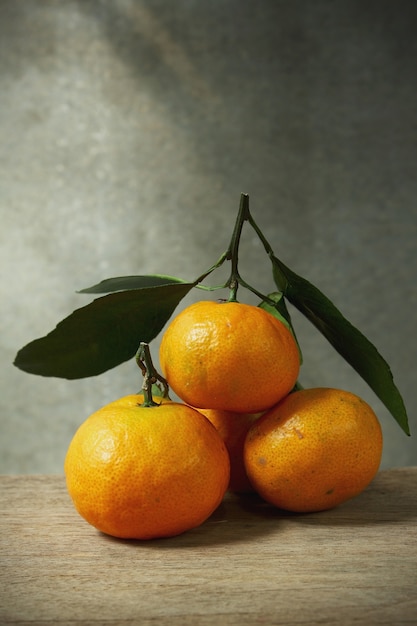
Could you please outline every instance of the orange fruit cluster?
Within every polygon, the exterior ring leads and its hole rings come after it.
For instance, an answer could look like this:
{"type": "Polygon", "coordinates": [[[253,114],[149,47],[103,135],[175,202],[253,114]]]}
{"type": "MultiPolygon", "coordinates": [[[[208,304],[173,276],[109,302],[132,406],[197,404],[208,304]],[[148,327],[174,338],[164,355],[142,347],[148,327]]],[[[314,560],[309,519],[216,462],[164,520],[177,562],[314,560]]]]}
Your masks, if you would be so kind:
{"type": "Polygon", "coordinates": [[[178,314],[166,328],[160,344],[160,365],[168,384],[181,400],[158,399],[158,406],[145,406],[141,395],[126,396],[99,409],[79,427],[70,444],[65,461],[67,488],[77,510],[87,521],[101,531],[117,537],[143,539],[172,536],[193,528],[204,522],[220,504],[227,490],[241,493],[253,491],[273,505],[293,512],[313,512],[337,506],[363,491],[378,471],[382,453],[382,434],[379,422],[371,407],[357,396],[347,391],[325,388],[295,390],[300,368],[299,350],[291,331],[279,320],[261,308],[236,302],[223,303],[204,301],[191,305],[178,314]]]}
{"type": "Polygon", "coordinates": [[[358,397],[344,390],[322,388],[293,391],[300,371],[299,351],[294,337],[285,325],[269,313],[257,307],[235,302],[222,303],[206,301],[191,305],[174,318],[163,335],[160,348],[160,366],[171,388],[185,402],[198,409],[214,424],[227,447],[231,463],[229,490],[240,493],[254,491],[276,506],[287,510],[309,512],[331,508],[359,494],[371,482],[380,465],[383,444],[380,424],[371,407],[358,397]]]}

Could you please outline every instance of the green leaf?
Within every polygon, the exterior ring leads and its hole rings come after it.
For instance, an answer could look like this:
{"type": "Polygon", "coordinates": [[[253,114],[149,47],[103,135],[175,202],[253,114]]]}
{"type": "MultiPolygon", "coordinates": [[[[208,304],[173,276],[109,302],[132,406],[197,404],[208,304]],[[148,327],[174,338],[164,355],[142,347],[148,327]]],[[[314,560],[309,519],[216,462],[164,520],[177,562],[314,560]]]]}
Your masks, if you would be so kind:
{"type": "Polygon", "coordinates": [[[61,322],[47,336],[34,340],[19,351],[13,363],[22,370],[33,374],[71,379],[78,379],[100,374],[135,356],[141,341],[147,343],[158,335],[183,297],[194,287],[196,283],[178,283],[118,292],[98,298],[86,306],[76,310],[61,322]]]}
{"type": "Polygon", "coordinates": [[[328,298],[317,288],[305,279],[295,273],[287,267],[278,259],[274,255],[270,254],[273,267],[274,280],[283,294],[326,338],[337,351],[356,371],[367,383],[387,408],[406,434],[410,434],[408,419],[404,403],[400,393],[394,382],[390,367],[371,342],[356,328],[349,322],[328,298]]]}
{"type": "Polygon", "coordinates": [[[271,314],[282,322],[292,333],[298,347],[300,359],[300,363],[302,363],[302,352],[294,330],[289,312],[287,308],[283,293],[278,292],[274,292],[268,295],[268,300],[262,301],[258,306],[271,314]],[[276,304],[271,304],[270,301],[272,301],[276,304]]]}
{"type": "Polygon", "coordinates": [[[102,281],[94,286],[81,290],[77,293],[91,294],[96,293],[111,293],[124,290],[139,289],[147,287],[153,287],[171,284],[186,284],[186,281],[179,278],[163,275],[139,275],[137,276],[126,276],[110,278],[102,281]]]}

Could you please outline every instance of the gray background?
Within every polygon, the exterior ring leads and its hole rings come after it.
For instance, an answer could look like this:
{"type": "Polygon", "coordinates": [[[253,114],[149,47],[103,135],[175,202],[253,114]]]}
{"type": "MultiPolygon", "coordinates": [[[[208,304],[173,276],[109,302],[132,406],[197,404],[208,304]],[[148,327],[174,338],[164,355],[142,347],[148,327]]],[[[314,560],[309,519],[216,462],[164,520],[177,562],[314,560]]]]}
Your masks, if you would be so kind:
{"type": "MultiPolygon", "coordinates": [[[[146,273],[170,273],[190,280],[209,267],[227,247],[242,191],[249,193],[252,212],[281,260],[322,289],[352,322],[366,334],[388,361],[408,409],[412,428],[416,431],[416,305],[417,139],[416,116],[417,5],[414,1],[194,0],[0,0],[0,87],[1,335],[0,339],[1,393],[0,472],[7,473],[61,472],[66,448],[76,427],[94,410],[109,400],[137,390],[140,381],[133,361],[100,376],[75,382],[26,375],[11,365],[18,348],[51,330],[57,322],[92,298],[74,292],[111,276],[146,273]]],[[[339,386],[364,396],[380,417],[386,438],[382,467],[417,464],[415,438],[407,438],[368,387],[305,319],[293,314],[305,359],[301,379],[305,386],[339,386]]],[[[243,276],[263,292],[274,290],[269,264],[253,232],[245,226],[240,266],[243,276]]],[[[181,306],[206,296],[197,290],[181,306]]],[[[222,270],[211,282],[220,283],[226,276],[222,270]]],[[[152,350],[156,361],[158,344],[156,340],[152,350]]],[[[252,302],[241,290],[240,299],[252,302]]]]}

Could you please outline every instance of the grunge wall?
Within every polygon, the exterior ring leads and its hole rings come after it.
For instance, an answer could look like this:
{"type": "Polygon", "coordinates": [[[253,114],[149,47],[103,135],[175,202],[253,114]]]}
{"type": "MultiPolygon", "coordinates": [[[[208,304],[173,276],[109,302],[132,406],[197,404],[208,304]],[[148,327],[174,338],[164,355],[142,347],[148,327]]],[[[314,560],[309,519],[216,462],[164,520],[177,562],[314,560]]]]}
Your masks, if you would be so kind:
{"type": "MultiPolygon", "coordinates": [[[[272,0],[254,1],[142,0],[1,0],[0,5],[0,207],[1,318],[0,473],[61,473],[64,454],[75,428],[94,410],[111,399],[139,389],[139,373],[132,361],[96,378],[72,382],[26,375],[11,364],[19,347],[46,333],[74,309],[88,303],[90,297],[74,293],[107,277],[146,273],[168,273],[191,280],[213,264],[228,245],[242,190],[250,195],[251,210],[278,255],[291,268],[318,286],[377,347],[390,364],[409,412],[412,432],[417,433],[416,332],[417,162],[416,5],[413,1],[272,0]]],[[[371,391],[307,321],[293,315],[305,358],[301,379],[305,386],[340,386],[362,395],[379,414],[385,434],[384,467],[417,464],[415,438],[407,438],[371,391]]],[[[265,292],[274,290],[269,265],[253,233],[244,230],[240,268],[246,280],[265,292]]],[[[180,306],[205,296],[197,291],[180,306]]],[[[158,339],[151,348],[157,357],[158,339]]]]}

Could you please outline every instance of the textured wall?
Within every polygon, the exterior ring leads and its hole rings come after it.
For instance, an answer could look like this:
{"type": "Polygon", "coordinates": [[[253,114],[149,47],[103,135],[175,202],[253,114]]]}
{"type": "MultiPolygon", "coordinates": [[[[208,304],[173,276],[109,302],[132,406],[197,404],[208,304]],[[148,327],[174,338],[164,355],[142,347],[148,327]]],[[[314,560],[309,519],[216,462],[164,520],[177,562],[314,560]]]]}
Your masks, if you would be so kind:
{"type": "MultiPolygon", "coordinates": [[[[63,456],[75,428],[99,405],[137,389],[140,378],[132,361],[96,378],[72,382],[26,375],[11,365],[18,348],[49,331],[68,313],[91,300],[75,291],[111,276],[145,273],[169,273],[191,279],[209,267],[227,247],[242,191],[249,192],[252,212],[280,258],[323,290],[374,343],[389,362],[416,431],[417,387],[415,383],[416,331],[417,139],[416,116],[416,4],[412,1],[317,1],[179,0],[174,3],[167,0],[2,0],[0,4],[0,95],[1,333],[0,337],[1,393],[0,472],[62,472],[63,456]]],[[[295,314],[294,320],[304,352],[303,385],[338,386],[357,392],[370,402],[382,420],[385,436],[384,467],[417,463],[415,438],[407,438],[367,386],[308,323],[295,314]]],[[[266,292],[273,289],[269,266],[254,235],[245,228],[240,269],[247,280],[266,292]]],[[[203,295],[196,291],[184,304],[203,295]]]]}

